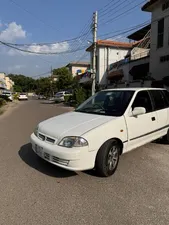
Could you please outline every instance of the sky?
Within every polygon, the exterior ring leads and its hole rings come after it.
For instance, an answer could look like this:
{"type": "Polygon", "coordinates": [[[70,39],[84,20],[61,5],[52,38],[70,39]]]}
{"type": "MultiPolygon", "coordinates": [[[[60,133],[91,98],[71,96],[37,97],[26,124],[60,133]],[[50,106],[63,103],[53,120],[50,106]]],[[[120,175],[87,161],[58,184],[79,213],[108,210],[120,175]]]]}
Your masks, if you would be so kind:
{"type": "Polygon", "coordinates": [[[1,5],[0,10],[0,41],[8,43],[15,43],[19,44],[24,43],[54,43],[50,45],[43,44],[39,46],[35,45],[23,46],[19,47],[33,52],[58,53],[51,55],[41,55],[24,53],[2,45],[0,45],[0,72],[22,74],[33,77],[38,77],[45,72],[48,75],[51,68],[57,68],[65,65],[72,61],[89,61],[89,53],[86,54],[85,47],[90,45],[92,38],[91,32],[88,32],[92,19],[93,12],[98,11],[98,35],[99,39],[104,39],[106,38],[120,41],[124,41],[127,34],[120,34],[125,30],[149,20],[151,14],[141,11],[141,8],[143,0],[91,0],[36,0],[0,0],[1,5]],[[84,34],[87,34],[73,41],[66,41],[84,34]],[[63,52],[75,50],[75,49],[80,50],[72,53],[65,53],[63,52]],[[129,13],[125,11],[130,10],[129,13]]]}

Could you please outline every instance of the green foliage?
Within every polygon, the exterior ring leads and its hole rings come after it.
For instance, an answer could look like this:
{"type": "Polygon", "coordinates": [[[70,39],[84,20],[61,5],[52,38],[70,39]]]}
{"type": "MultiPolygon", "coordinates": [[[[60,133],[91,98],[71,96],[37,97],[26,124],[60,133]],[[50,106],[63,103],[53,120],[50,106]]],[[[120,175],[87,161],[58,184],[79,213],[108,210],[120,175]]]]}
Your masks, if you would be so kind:
{"type": "Polygon", "coordinates": [[[76,106],[78,106],[86,100],[87,96],[85,90],[81,87],[77,87],[79,88],[75,89],[74,94],[74,98],[76,102],[76,106]]]}
{"type": "Polygon", "coordinates": [[[64,97],[65,103],[66,103],[70,102],[71,98],[71,96],[66,96],[64,97]]]}
{"type": "Polygon", "coordinates": [[[53,75],[56,75],[58,79],[56,83],[57,83],[57,87],[59,91],[60,90],[72,88],[73,81],[73,77],[72,75],[66,67],[61,67],[63,68],[54,69],[53,71],[53,75]]]}
{"type": "Polygon", "coordinates": [[[6,104],[6,101],[2,98],[0,98],[0,107],[1,107],[6,104]]]}
{"type": "Polygon", "coordinates": [[[14,100],[18,100],[18,96],[20,96],[18,94],[14,94],[13,97],[14,100]]]}
{"type": "Polygon", "coordinates": [[[7,102],[10,101],[8,97],[9,96],[4,95],[0,95],[0,98],[7,102]]]}
{"type": "Polygon", "coordinates": [[[33,91],[37,88],[36,81],[37,80],[32,79],[34,78],[23,76],[25,75],[18,74],[20,75],[12,74],[7,75],[9,76],[12,81],[14,81],[15,85],[14,86],[14,91],[17,92],[29,92],[33,91]]]}

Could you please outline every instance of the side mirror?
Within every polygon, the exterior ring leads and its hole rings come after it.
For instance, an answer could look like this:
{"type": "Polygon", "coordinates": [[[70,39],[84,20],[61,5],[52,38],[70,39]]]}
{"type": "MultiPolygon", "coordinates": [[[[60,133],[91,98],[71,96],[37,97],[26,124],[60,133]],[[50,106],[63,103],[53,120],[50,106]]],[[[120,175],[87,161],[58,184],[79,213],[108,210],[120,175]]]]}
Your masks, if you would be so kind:
{"type": "Polygon", "coordinates": [[[146,109],[143,107],[135,107],[132,112],[132,115],[135,116],[141,115],[146,113],[146,109]]]}

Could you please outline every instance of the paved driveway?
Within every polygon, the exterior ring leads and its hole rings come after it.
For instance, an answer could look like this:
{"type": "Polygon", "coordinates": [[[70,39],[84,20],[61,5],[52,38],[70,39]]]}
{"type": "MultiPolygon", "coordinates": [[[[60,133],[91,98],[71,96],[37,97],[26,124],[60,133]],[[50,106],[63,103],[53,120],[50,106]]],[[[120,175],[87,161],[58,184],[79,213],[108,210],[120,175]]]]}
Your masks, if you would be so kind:
{"type": "Polygon", "coordinates": [[[0,117],[0,225],[18,225],[22,224],[41,225],[67,225],[86,225],[160,225],[165,225],[169,224],[169,146],[157,144],[150,144],[122,156],[119,165],[117,172],[111,178],[98,178],[92,171],[75,173],[63,170],[49,164],[38,158],[33,152],[29,143],[29,137],[38,122],[50,117],[67,111],[67,108],[49,104],[42,104],[37,100],[20,103],[19,107],[15,109],[7,116],[0,117]]]}

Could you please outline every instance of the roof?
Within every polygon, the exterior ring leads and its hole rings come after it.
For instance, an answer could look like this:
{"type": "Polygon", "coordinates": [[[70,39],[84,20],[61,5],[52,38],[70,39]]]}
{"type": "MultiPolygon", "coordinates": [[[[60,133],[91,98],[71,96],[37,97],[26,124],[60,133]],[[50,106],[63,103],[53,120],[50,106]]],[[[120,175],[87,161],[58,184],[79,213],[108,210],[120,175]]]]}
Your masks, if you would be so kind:
{"type": "Polygon", "coordinates": [[[159,0],[149,0],[144,6],[143,4],[142,10],[145,11],[151,11],[150,8],[153,4],[157,3],[159,0]]]}
{"type": "Polygon", "coordinates": [[[135,91],[148,90],[165,90],[165,88],[156,88],[142,87],[137,87],[133,88],[135,87],[131,88],[128,87],[124,88],[120,88],[106,89],[101,91],[129,91],[127,90],[131,91],[135,91]]]}
{"type": "MultiPolygon", "coordinates": [[[[112,47],[117,48],[130,49],[134,46],[133,45],[132,43],[124,42],[120,42],[108,40],[98,40],[97,42],[97,46],[112,47]]],[[[93,47],[93,44],[87,48],[86,51],[91,51],[93,47]]]]}
{"type": "Polygon", "coordinates": [[[90,63],[88,62],[71,62],[65,66],[67,67],[72,66],[77,66],[75,65],[80,66],[90,66],[90,63]]]}
{"type": "Polygon", "coordinates": [[[131,39],[135,41],[138,41],[144,38],[144,37],[151,28],[151,24],[148,25],[142,28],[131,34],[126,38],[131,39]]]}

